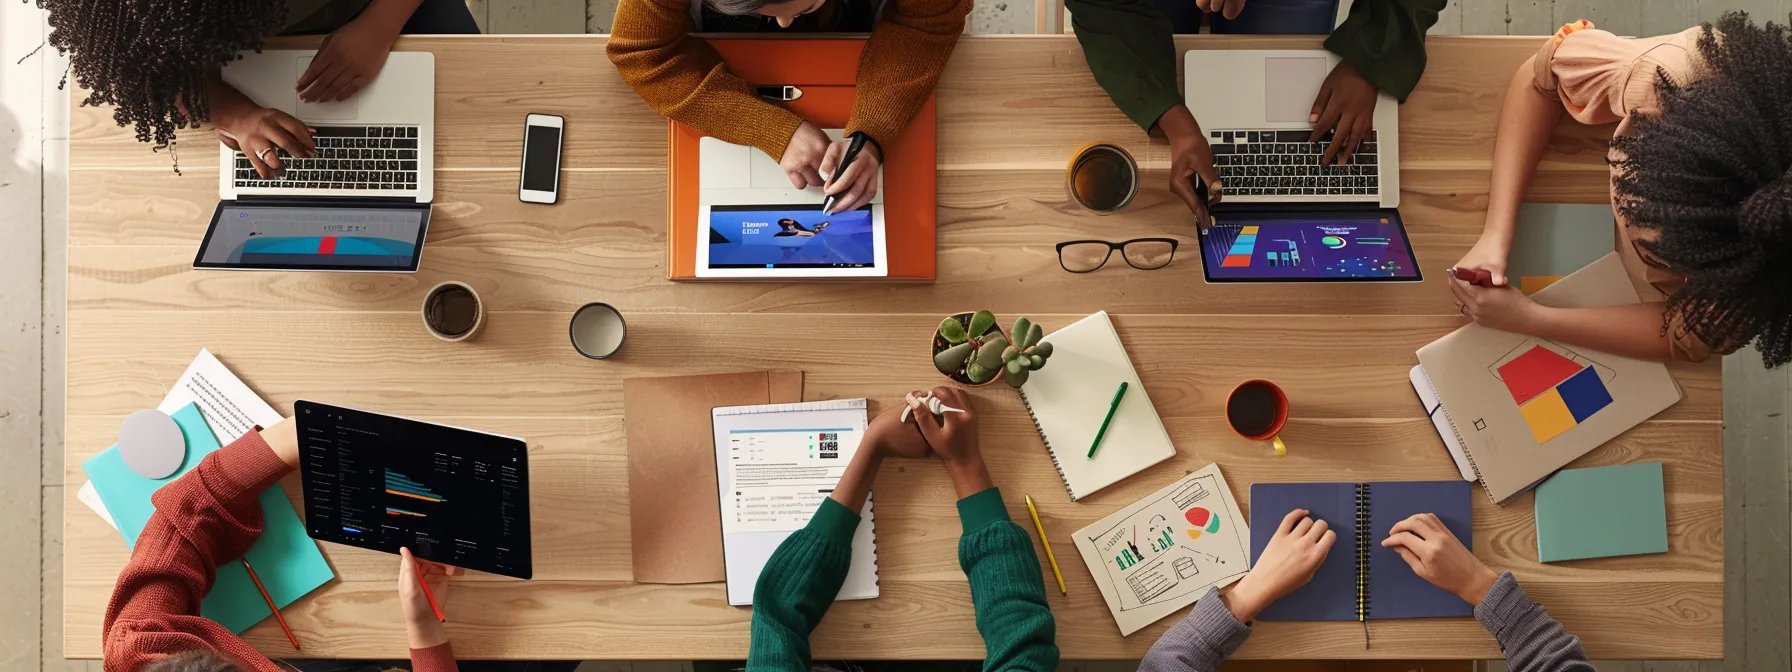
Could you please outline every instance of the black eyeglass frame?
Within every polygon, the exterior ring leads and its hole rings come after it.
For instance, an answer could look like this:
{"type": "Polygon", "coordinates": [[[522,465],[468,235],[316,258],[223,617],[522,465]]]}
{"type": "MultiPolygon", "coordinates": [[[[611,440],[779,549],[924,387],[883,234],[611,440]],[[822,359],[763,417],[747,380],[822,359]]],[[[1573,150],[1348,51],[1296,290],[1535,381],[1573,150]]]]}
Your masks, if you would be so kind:
{"type": "Polygon", "coordinates": [[[1114,251],[1121,251],[1123,260],[1130,266],[1136,269],[1145,271],[1158,270],[1167,267],[1173,261],[1175,252],[1179,244],[1179,240],[1172,238],[1150,237],[1152,238],[1139,238],[1118,242],[1099,240],[1076,240],[1057,243],[1056,250],[1061,268],[1067,272],[1080,274],[1094,272],[1104,267],[1114,251]],[[1101,262],[1094,267],[1087,270],[1072,270],[1065,263],[1061,252],[1069,245],[1098,244],[1108,246],[1108,251],[1101,262]],[[1169,257],[1162,265],[1149,267],[1140,266],[1132,261],[1124,252],[1124,247],[1135,243],[1167,243],[1170,247],[1169,257]]]}

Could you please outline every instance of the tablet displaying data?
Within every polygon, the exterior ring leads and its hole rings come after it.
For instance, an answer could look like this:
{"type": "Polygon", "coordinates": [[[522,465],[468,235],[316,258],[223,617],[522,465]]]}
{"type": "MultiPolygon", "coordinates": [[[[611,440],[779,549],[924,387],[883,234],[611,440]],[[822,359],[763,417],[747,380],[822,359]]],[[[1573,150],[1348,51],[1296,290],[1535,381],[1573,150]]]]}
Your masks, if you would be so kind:
{"type": "Polygon", "coordinates": [[[523,579],[532,577],[526,442],[521,439],[299,400],[295,403],[307,529],[314,539],[393,553],[406,546],[421,559],[523,579]]]}
{"type": "Polygon", "coordinates": [[[868,204],[857,209],[829,214],[823,212],[819,204],[800,205],[701,205],[699,218],[707,228],[708,243],[699,245],[698,277],[839,277],[888,275],[881,204],[868,204]]]}
{"type": "Polygon", "coordinates": [[[1279,210],[1274,212],[1223,210],[1215,213],[1216,224],[1201,235],[1202,264],[1208,282],[1325,282],[1420,281],[1422,277],[1397,209],[1365,210],[1279,210]]]}
{"type": "Polygon", "coordinates": [[[415,272],[419,266],[430,213],[429,204],[398,204],[350,202],[325,203],[224,201],[219,204],[195,259],[194,268],[233,270],[290,270],[388,272],[415,272]]]}

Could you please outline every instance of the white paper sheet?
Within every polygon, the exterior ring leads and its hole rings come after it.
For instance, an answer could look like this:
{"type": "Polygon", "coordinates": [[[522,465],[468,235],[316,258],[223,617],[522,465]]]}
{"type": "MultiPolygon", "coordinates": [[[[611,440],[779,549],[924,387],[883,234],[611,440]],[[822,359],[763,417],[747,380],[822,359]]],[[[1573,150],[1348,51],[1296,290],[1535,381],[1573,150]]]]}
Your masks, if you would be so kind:
{"type": "Polygon", "coordinates": [[[1447,410],[1443,406],[1422,365],[1415,365],[1410,371],[1410,380],[1421,402],[1463,479],[1472,483],[1478,479],[1451,424],[1447,410]]]}
{"type": "MultiPolygon", "coordinates": [[[[201,414],[221,445],[227,445],[258,425],[266,427],[281,421],[283,416],[263,400],[208,350],[202,349],[158,406],[158,410],[171,414],[191,403],[197,404],[201,414]]],[[[116,528],[109,513],[104,507],[90,483],[86,482],[77,493],[77,498],[116,528]]]]}
{"type": "MultiPolygon", "coordinates": [[[[750,605],[757,578],[772,553],[791,533],[804,527],[834,488],[857,449],[867,424],[867,405],[864,399],[714,408],[712,415],[722,519],[723,552],[729,604],[750,605]]],[[[878,595],[873,501],[868,497],[852,542],[852,565],[836,599],[869,599],[878,595]]]]}

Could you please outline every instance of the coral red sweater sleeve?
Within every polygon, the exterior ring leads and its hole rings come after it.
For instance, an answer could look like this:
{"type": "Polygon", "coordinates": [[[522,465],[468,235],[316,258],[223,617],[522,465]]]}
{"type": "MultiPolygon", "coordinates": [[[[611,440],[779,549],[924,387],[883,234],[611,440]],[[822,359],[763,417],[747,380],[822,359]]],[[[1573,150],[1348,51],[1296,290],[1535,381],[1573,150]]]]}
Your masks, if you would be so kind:
{"type": "MultiPolygon", "coordinates": [[[[195,469],[162,487],[151,499],[156,508],[138,538],[131,557],[119,577],[106,612],[103,628],[104,669],[108,672],[134,672],[164,656],[196,649],[211,649],[231,659],[248,671],[275,672],[283,670],[223,626],[199,615],[201,600],[214,584],[216,567],[239,559],[261,534],[263,521],[258,495],[291,471],[254,430],[203,459],[195,469]]],[[[411,652],[416,672],[453,672],[457,670],[447,644],[411,652]]]]}

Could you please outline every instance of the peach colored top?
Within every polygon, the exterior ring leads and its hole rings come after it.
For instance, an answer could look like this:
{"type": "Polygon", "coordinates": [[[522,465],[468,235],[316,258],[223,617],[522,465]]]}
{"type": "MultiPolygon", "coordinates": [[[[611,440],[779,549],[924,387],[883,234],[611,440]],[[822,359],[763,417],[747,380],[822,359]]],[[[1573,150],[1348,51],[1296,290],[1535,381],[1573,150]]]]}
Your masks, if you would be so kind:
{"type": "MultiPolygon", "coordinates": [[[[1697,41],[1703,28],[1694,27],[1678,33],[1646,38],[1624,38],[1596,28],[1585,19],[1565,25],[1540,51],[1534,61],[1534,88],[1541,94],[1560,101],[1572,117],[1584,124],[1618,123],[1615,135],[1629,135],[1633,114],[1658,112],[1657,71],[1663,71],[1677,83],[1684,84],[1699,76],[1697,41]]],[[[1655,231],[1632,226],[1616,208],[1616,194],[1612,195],[1619,242],[1616,248],[1644,301],[1660,301],[1683,286],[1685,279],[1637,243],[1654,237],[1655,231]]],[[[1673,359],[1702,362],[1714,351],[1676,317],[1668,325],[1673,359]]],[[[1615,147],[1607,155],[1612,160],[1623,158],[1615,147]]]]}

